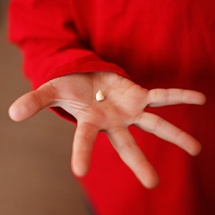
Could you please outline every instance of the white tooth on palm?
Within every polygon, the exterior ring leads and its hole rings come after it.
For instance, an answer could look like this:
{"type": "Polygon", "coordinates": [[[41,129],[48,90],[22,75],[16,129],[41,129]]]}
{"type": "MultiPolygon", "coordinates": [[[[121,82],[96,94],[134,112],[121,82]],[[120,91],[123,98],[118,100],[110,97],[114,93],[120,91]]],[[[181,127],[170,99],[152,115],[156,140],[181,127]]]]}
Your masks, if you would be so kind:
{"type": "Polygon", "coordinates": [[[99,101],[103,101],[105,98],[101,90],[99,90],[96,94],[96,100],[99,101]]]}

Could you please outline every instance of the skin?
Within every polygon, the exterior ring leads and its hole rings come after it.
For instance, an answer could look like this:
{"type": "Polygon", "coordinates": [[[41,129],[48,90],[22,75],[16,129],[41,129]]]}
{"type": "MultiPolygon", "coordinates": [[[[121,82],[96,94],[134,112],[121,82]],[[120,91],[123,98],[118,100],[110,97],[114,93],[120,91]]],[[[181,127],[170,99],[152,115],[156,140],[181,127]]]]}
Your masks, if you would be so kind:
{"type": "Polygon", "coordinates": [[[98,132],[101,131],[107,135],[111,143],[121,158],[146,188],[153,188],[158,184],[159,178],[155,171],[135,142],[134,139],[128,130],[128,126],[132,124],[140,128],[174,144],[181,148],[191,155],[196,155],[201,151],[201,146],[198,141],[191,136],[158,116],[144,111],[146,106],[155,107],[179,104],[192,104],[201,105],[205,103],[205,97],[202,93],[190,90],[176,89],[156,89],[148,90],[141,87],[128,79],[114,73],[108,72],[95,72],[97,73],[74,74],[57,78],[50,81],[44,84],[36,90],[28,93],[17,99],[11,106],[8,113],[13,121],[22,121],[31,117],[46,107],[53,107],[58,106],[62,108],[72,115],[77,119],[77,128],[75,132],[73,146],[73,152],[71,162],[72,169],[75,175],[80,176],[86,175],[89,169],[91,152],[98,132]],[[101,90],[105,96],[105,100],[100,102],[96,101],[95,97],[97,90],[101,90]]]}

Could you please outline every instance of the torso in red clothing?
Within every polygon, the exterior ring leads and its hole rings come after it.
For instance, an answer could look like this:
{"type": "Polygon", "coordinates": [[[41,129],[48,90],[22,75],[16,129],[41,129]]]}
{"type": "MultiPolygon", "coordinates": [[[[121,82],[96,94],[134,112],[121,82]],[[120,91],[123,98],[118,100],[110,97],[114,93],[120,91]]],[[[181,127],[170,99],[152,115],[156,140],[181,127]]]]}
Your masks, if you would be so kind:
{"type": "Polygon", "coordinates": [[[90,191],[90,194],[97,203],[99,210],[105,214],[143,214],[156,215],[161,214],[165,215],[170,214],[213,214],[215,210],[211,211],[208,206],[215,196],[207,197],[201,192],[214,192],[215,177],[211,166],[213,161],[209,159],[209,154],[213,155],[215,147],[213,146],[212,129],[215,124],[211,119],[213,112],[210,102],[214,103],[213,86],[215,82],[215,3],[211,1],[175,1],[167,0],[161,1],[156,0],[152,1],[108,1],[104,2],[98,1],[86,1],[86,6],[77,7],[77,26],[83,38],[92,49],[106,60],[117,64],[124,68],[134,81],[147,88],[162,87],[179,87],[200,90],[206,93],[208,97],[208,103],[204,108],[194,107],[173,107],[160,110],[153,110],[191,133],[202,141],[203,151],[199,158],[191,158],[185,153],[171,145],[133,128],[134,135],[139,143],[154,165],[161,177],[160,186],[152,191],[145,190],[136,180],[130,171],[120,162],[118,157],[109,144],[105,137],[101,134],[97,143],[94,155],[91,174],[83,180],[90,191]],[[204,178],[199,179],[199,175],[203,174],[204,178]],[[93,171],[102,173],[98,175],[93,171]]]}
{"type": "Polygon", "coordinates": [[[148,89],[161,87],[165,88],[176,87],[198,90],[206,94],[207,102],[204,107],[186,106],[167,107],[147,110],[154,112],[190,133],[202,143],[203,150],[199,157],[193,158],[180,149],[134,127],[130,128],[137,142],[153,165],[160,176],[160,185],[153,190],[147,190],[139,183],[131,171],[121,161],[104,134],[99,134],[94,148],[90,173],[84,178],[80,180],[98,214],[105,215],[128,215],[132,214],[139,215],[210,215],[215,214],[215,136],[214,132],[215,124],[215,98],[214,94],[215,80],[215,2],[211,0],[184,0],[180,1],[168,0],[116,0],[105,1],[93,0],[71,1],[62,1],[67,4],[73,18],[73,27],[83,47],[91,50],[103,60],[115,64],[124,69],[135,82],[148,89]]]}

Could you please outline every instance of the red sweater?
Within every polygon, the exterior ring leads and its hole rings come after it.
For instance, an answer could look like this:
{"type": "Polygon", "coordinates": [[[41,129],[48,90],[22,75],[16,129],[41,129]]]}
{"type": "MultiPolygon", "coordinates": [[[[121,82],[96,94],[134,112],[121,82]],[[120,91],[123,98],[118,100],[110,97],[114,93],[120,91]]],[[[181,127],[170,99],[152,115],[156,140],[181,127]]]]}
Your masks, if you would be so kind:
{"type": "MultiPolygon", "coordinates": [[[[31,81],[34,88],[53,78],[76,72],[109,71],[115,72],[126,76],[129,75],[133,81],[148,89],[162,87],[162,88],[177,87],[198,90],[206,94],[208,102],[202,107],[187,105],[147,109],[161,116],[193,135],[202,143],[203,149],[202,153],[194,158],[175,146],[156,137],[131,126],[130,130],[137,142],[160,176],[160,185],[152,190],[145,189],[119,157],[104,134],[99,134],[94,147],[90,172],[86,177],[79,179],[96,212],[101,215],[210,215],[215,214],[215,131],[215,98],[215,0],[110,0],[106,1],[91,0],[12,0],[10,6],[10,40],[15,43],[22,49],[24,56],[24,70],[26,75],[31,81]]],[[[67,118],[72,119],[70,115],[57,108],[58,113],[67,118]]]]}

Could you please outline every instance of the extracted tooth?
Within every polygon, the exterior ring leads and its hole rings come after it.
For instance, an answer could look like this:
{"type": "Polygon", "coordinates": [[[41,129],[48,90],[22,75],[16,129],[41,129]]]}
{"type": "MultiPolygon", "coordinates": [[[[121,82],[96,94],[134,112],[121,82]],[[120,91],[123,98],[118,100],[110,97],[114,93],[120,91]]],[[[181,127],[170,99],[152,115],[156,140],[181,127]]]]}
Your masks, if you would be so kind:
{"type": "Polygon", "coordinates": [[[105,98],[101,90],[99,90],[96,94],[96,100],[99,101],[103,101],[105,98]]]}

